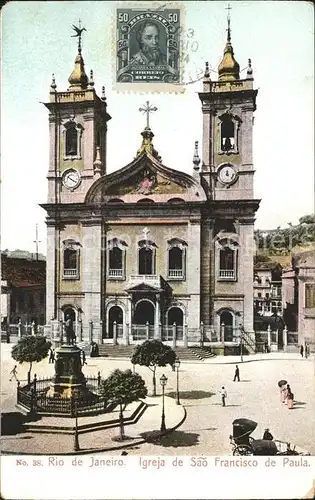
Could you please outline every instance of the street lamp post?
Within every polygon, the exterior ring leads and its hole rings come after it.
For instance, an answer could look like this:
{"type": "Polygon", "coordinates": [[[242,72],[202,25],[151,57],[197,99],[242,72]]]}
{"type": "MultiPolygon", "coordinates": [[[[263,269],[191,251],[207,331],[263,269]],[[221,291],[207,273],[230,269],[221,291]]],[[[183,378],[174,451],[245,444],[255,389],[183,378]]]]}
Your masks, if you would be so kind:
{"type": "Polygon", "coordinates": [[[177,405],[180,405],[179,392],[179,375],[180,359],[178,358],[176,358],[174,365],[175,365],[177,372],[177,399],[176,401],[177,405]]]}
{"type": "Polygon", "coordinates": [[[167,377],[163,374],[160,379],[160,381],[162,388],[162,408],[161,425],[160,430],[163,431],[167,430],[166,429],[165,420],[165,413],[164,398],[164,394],[165,388],[167,381],[167,377]]]}
{"type": "Polygon", "coordinates": [[[78,434],[78,416],[77,401],[75,404],[75,425],[74,442],[74,451],[78,451],[80,450],[78,434]]]}

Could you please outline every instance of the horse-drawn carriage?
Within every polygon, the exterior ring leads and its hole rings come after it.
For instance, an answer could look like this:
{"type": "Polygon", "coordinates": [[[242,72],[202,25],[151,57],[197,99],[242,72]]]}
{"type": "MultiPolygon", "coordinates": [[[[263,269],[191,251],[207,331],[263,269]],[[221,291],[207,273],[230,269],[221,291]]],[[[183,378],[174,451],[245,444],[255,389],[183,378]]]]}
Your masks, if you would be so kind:
{"type": "Polygon", "coordinates": [[[230,442],[233,448],[233,455],[254,455],[258,456],[283,455],[310,455],[306,452],[296,450],[296,446],[292,449],[290,443],[277,440],[255,439],[251,437],[252,432],[255,430],[258,424],[250,419],[241,418],[233,421],[233,436],[230,436],[230,442]]]}

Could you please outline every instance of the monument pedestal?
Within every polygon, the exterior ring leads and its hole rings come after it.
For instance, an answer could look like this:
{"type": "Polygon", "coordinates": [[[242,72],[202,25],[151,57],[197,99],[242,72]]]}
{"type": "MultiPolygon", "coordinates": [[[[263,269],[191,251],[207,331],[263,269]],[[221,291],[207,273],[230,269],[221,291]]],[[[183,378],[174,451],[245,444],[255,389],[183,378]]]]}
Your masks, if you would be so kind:
{"type": "Polygon", "coordinates": [[[56,349],[55,374],[53,381],[46,395],[48,397],[52,397],[75,398],[78,402],[81,400],[87,401],[95,399],[95,396],[86,388],[86,380],[82,372],[81,351],[76,345],[64,344],[62,346],[56,349]]]}

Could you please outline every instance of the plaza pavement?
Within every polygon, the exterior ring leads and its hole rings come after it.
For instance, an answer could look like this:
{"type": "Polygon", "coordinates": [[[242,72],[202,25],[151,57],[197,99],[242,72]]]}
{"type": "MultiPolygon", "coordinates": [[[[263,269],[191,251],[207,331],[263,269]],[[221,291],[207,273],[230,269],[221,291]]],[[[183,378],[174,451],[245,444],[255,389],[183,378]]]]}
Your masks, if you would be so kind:
{"type": "MultiPolygon", "coordinates": [[[[126,426],[126,434],[134,439],[127,442],[133,446],[127,450],[129,454],[154,455],[231,455],[229,436],[232,432],[232,420],[243,417],[255,420],[259,424],[253,433],[253,437],[261,438],[265,428],[269,427],[275,439],[291,442],[315,455],[315,364],[314,353],[309,359],[301,358],[299,354],[283,353],[271,353],[245,356],[242,363],[239,356],[214,357],[201,362],[181,362],[179,373],[181,403],[187,412],[187,417],[181,426],[155,443],[140,443],[138,438],[145,432],[159,430],[161,420],[161,397],[147,398],[150,405],[137,424],[126,426]],[[289,380],[296,402],[293,410],[289,410],[280,400],[277,382],[282,378],[289,380]],[[218,392],[222,385],[226,387],[228,394],[226,407],[222,408],[218,392]],[[237,363],[240,368],[241,382],[233,382],[234,370],[237,363]]],[[[29,453],[43,452],[50,454],[66,452],[70,453],[73,449],[73,435],[41,434],[29,433],[2,437],[2,450],[29,453]]],[[[9,374],[15,363],[10,356],[12,345],[1,344],[1,387],[2,411],[15,411],[15,382],[9,382],[9,374]]],[[[157,387],[160,392],[159,379],[163,372],[168,378],[166,389],[166,406],[165,411],[167,427],[176,427],[183,419],[183,407],[177,406],[174,399],[176,394],[176,373],[167,367],[157,369],[157,387]]],[[[121,454],[121,449],[111,449],[118,444],[111,439],[118,434],[118,429],[108,429],[79,435],[80,447],[86,450],[100,451],[106,449],[112,454],[121,454]]],[[[88,365],[82,371],[88,376],[95,376],[99,370],[102,377],[107,377],[114,368],[126,369],[132,367],[128,359],[87,358],[88,365]]],[[[39,377],[53,375],[53,365],[46,360],[34,365],[33,372],[39,377]]],[[[145,380],[150,394],[152,390],[152,373],[148,368],[136,366],[136,370],[145,380]]],[[[26,379],[27,365],[18,365],[18,375],[21,380],[26,379]]]]}

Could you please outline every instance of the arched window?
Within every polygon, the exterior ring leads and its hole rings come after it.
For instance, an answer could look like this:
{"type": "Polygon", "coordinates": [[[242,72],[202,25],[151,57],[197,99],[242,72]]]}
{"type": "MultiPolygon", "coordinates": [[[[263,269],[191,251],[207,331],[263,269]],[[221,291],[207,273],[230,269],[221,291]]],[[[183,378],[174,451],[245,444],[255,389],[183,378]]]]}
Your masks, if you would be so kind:
{"type": "Polygon", "coordinates": [[[150,248],[143,247],[139,249],[139,274],[142,275],[149,275],[154,274],[153,271],[153,250],[150,248]]]}
{"type": "Polygon", "coordinates": [[[226,247],[220,251],[220,270],[224,270],[229,271],[234,269],[234,250],[228,247],[226,247]]]}
{"type": "Polygon", "coordinates": [[[114,328],[116,328],[116,336],[118,336],[118,330],[122,330],[123,320],[123,311],[121,307],[119,306],[113,306],[109,309],[108,320],[108,338],[113,338],[114,336],[114,328]]]}
{"type": "Polygon", "coordinates": [[[222,311],[220,315],[220,323],[221,329],[223,336],[222,340],[226,342],[232,342],[234,337],[233,333],[234,319],[233,314],[229,311],[222,311]]]}
{"type": "Polygon", "coordinates": [[[218,257],[217,261],[218,269],[218,279],[228,281],[236,281],[237,277],[237,267],[238,243],[227,238],[223,238],[218,243],[218,257]]]}
{"type": "Polygon", "coordinates": [[[138,252],[138,275],[155,275],[155,266],[156,246],[154,242],[149,240],[142,240],[138,242],[139,249],[138,252]]]}
{"type": "Polygon", "coordinates": [[[220,147],[219,153],[238,153],[238,130],[240,123],[239,118],[233,115],[228,111],[219,117],[220,119],[219,125],[220,129],[220,147]]]}
{"type": "Polygon", "coordinates": [[[186,256],[186,252],[187,244],[186,242],[177,238],[172,238],[174,239],[168,241],[169,248],[168,249],[168,279],[181,280],[185,279],[186,256]]]}
{"type": "Polygon", "coordinates": [[[70,121],[65,124],[64,153],[64,159],[77,159],[81,158],[81,138],[83,130],[82,125],[78,124],[73,121],[70,121]]]}
{"type": "Polygon", "coordinates": [[[70,239],[63,242],[64,247],[63,250],[63,279],[79,279],[80,255],[80,243],[70,239]]]}
{"type": "Polygon", "coordinates": [[[108,255],[107,262],[108,260],[107,270],[107,274],[108,278],[113,279],[125,279],[125,260],[127,243],[124,241],[117,239],[119,238],[114,238],[108,242],[108,255]]]}
{"type": "Polygon", "coordinates": [[[77,135],[77,131],[75,125],[76,124],[73,124],[67,129],[66,134],[66,149],[65,147],[66,156],[76,156],[77,154],[78,146],[77,135]]]}

